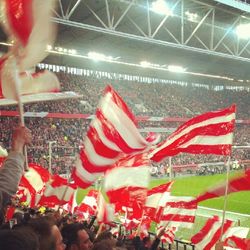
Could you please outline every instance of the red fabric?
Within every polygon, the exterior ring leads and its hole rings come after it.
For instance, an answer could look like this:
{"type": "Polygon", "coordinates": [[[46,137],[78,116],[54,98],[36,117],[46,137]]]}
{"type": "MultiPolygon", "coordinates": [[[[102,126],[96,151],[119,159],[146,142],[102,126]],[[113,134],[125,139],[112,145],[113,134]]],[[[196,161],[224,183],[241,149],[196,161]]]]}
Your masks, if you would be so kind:
{"type": "Polygon", "coordinates": [[[233,235],[234,236],[229,237],[225,240],[224,245],[226,247],[237,248],[235,249],[245,250],[250,249],[250,239],[243,239],[233,235]]]}
{"type": "Polygon", "coordinates": [[[11,29],[9,32],[15,35],[20,42],[21,42],[23,46],[26,46],[28,42],[34,23],[33,16],[32,6],[33,0],[5,0],[7,19],[11,29]]]}

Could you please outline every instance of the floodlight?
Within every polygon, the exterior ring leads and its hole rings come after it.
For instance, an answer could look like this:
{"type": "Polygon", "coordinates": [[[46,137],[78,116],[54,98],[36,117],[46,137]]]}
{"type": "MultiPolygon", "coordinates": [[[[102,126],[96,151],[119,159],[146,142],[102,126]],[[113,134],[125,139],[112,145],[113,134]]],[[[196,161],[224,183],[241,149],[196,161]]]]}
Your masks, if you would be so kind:
{"type": "Polygon", "coordinates": [[[237,26],[235,31],[237,35],[240,39],[249,39],[250,37],[250,23],[246,24],[241,24],[237,26]]]}
{"type": "Polygon", "coordinates": [[[169,71],[174,72],[182,73],[186,71],[186,69],[181,66],[173,65],[169,65],[168,68],[169,71]]]}
{"type": "Polygon", "coordinates": [[[148,67],[152,64],[150,62],[146,61],[141,61],[140,63],[141,67],[148,67]]]}
{"type": "Polygon", "coordinates": [[[47,45],[47,50],[49,51],[53,49],[54,48],[50,45],[47,45]]]}
{"type": "Polygon", "coordinates": [[[173,14],[171,10],[167,4],[166,1],[162,0],[156,0],[156,1],[152,3],[151,10],[156,13],[162,15],[172,16],[173,14]]]}

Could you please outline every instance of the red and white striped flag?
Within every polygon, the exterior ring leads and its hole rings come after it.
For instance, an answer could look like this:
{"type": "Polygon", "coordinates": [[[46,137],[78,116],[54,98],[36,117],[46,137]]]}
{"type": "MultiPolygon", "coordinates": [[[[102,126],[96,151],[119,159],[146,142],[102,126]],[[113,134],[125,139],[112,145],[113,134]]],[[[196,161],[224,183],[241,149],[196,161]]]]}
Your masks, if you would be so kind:
{"type": "Polygon", "coordinates": [[[4,29],[9,37],[14,40],[12,52],[18,59],[18,63],[21,73],[40,62],[48,55],[47,44],[52,45],[54,42],[56,34],[56,28],[54,23],[50,20],[52,16],[55,2],[54,0],[43,1],[37,0],[18,0],[14,1],[6,0],[1,1],[2,21],[4,29]]]}
{"type": "Polygon", "coordinates": [[[136,152],[144,151],[152,142],[147,142],[140,134],[135,122],[135,118],[122,99],[113,89],[111,86],[107,86],[103,97],[101,100],[96,112],[96,116],[91,123],[84,142],[84,146],[80,152],[79,157],[76,163],[76,167],[71,175],[75,181],[80,187],[85,188],[92,183],[118,160],[126,155],[129,155],[136,152]]]}
{"type": "Polygon", "coordinates": [[[177,227],[191,228],[193,225],[195,220],[195,216],[197,208],[197,203],[191,203],[190,205],[190,200],[193,200],[193,197],[170,196],[167,201],[164,208],[162,215],[160,218],[160,224],[161,226],[170,227],[177,227]]]}
{"type": "Polygon", "coordinates": [[[104,198],[102,194],[100,192],[98,196],[97,209],[97,220],[99,224],[103,223],[106,224],[111,223],[113,221],[114,217],[114,213],[115,209],[114,210],[114,205],[110,204],[107,203],[104,198]]]}
{"type": "MultiPolygon", "coordinates": [[[[222,223],[218,216],[214,216],[214,217],[208,219],[206,223],[200,231],[191,238],[191,242],[195,245],[195,248],[199,250],[210,250],[215,249],[215,244],[220,240],[222,227],[222,223]]],[[[226,235],[229,230],[233,225],[233,221],[227,220],[225,220],[223,228],[223,237],[225,238],[226,235]]]]}
{"type": "Polygon", "coordinates": [[[109,197],[110,203],[117,204],[117,202],[121,208],[123,206],[133,208],[133,213],[135,218],[141,218],[142,210],[146,200],[147,190],[149,183],[150,176],[149,172],[149,168],[150,162],[146,154],[137,154],[137,155],[126,157],[119,161],[114,168],[109,170],[106,174],[104,180],[104,189],[109,197]]]}
{"type": "MultiPolygon", "coordinates": [[[[164,232],[164,233],[160,239],[163,243],[173,244],[175,238],[175,234],[177,230],[177,228],[175,227],[167,227],[164,232]]],[[[157,230],[156,234],[158,234],[161,229],[164,227],[160,226],[156,228],[158,229],[157,230]]]]}
{"type": "Polygon", "coordinates": [[[243,245],[240,244],[244,242],[245,244],[245,246],[247,242],[245,240],[249,232],[249,228],[243,227],[233,227],[228,230],[228,231],[223,237],[224,246],[229,245],[226,247],[230,247],[233,249],[249,249],[247,248],[241,248],[243,245]]]}
{"type": "Polygon", "coordinates": [[[69,202],[75,191],[76,187],[74,184],[70,184],[67,179],[63,178],[58,175],[54,175],[46,184],[43,193],[39,202],[39,205],[43,206],[47,206],[52,208],[56,206],[57,205],[63,205],[69,202]]]}
{"type": "Polygon", "coordinates": [[[0,97],[17,100],[23,95],[58,91],[60,87],[58,79],[52,72],[46,71],[39,73],[35,73],[31,74],[26,72],[34,67],[48,55],[46,48],[48,44],[52,45],[55,39],[56,32],[55,25],[50,21],[55,0],[42,1],[38,0],[16,0],[18,1],[3,0],[1,3],[1,8],[3,16],[2,21],[5,30],[8,36],[13,40],[13,44],[8,55],[4,55],[0,60],[0,78],[1,82],[0,93],[0,97]]]}
{"type": "MultiPolygon", "coordinates": [[[[245,171],[243,175],[238,176],[231,179],[228,184],[228,194],[235,192],[245,191],[249,191],[250,189],[250,169],[249,169],[245,171]]],[[[203,194],[199,195],[194,201],[196,203],[198,203],[205,200],[219,197],[225,195],[226,183],[227,182],[223,182],[223,183],[216,187],[213,187],[209,190],[203,194]]]]}
{"type": "Polygon", "coordinates": [[[162,210],[166,203],[170,195],[170,191],[172,186],[174,182],[170,182],[161,185],[148,190],[147,195],[147,197],[144,209],[144,215],[146,215],[150,217],[151,219],[155,220],[161,214],[162,210]]]}
{"type": "Polygon", "coordinates": [[[235,113],[236,109],[235,105],[233,105],[227,109],[211,112],[206,113],[193,118],[179,127],[177,130],[164,141],[159,144],[150,154],[151,159],[158,162],[169,156],[173,156],[181,152],[184,152],[194,154],[210,154],[227,155],[231,154],[231,150],[232,144],[234,127],[235,123],[235,113]]]}
{"type": "Polygon", "coordinates": [[[234,236],[227,237],[224,241],[224,242],[223,246],[228,250],[246,250],[250,249],[250,239],[247,239],[242,237],[238,237],[233,235],[234,236]]]}
{"type": "Polygon", "coordinates": [[[25,172],[20,181],[19,186],[22,187],[27,188],[27,190],[29,193],[31,197],[31,201],[30,206],[32,207],[36,205],[36,194],[43,191],[46,182],[47,183],[48,182],[50,178],[50,174],[47,170],[40,166],[35,164],[29,164],[29,168],[27,172],[25,172]]]}
{"type": "Polygon", "coordinates": [[[84,198],[81,204],[78,206],[77,211],[79,213],[83,213],[84,217],[87,219],[88,217],[96,214],[97,206],[97,201],[99,192],[97,190],[91,189],[88,193],[84,198]]]}

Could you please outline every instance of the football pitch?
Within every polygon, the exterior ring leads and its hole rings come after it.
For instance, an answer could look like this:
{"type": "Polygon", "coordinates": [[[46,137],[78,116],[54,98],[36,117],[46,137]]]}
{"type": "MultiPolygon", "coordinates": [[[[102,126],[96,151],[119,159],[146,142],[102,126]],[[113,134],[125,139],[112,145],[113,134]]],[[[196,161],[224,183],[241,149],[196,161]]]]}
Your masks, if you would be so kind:
{"type": "MultiPolygon", "coordinates": [[[[218,175],[198,176],[182,177],[176,178],[171,190],[171,194],[175,196],[191,196],[195,197],[204,192],[209,188],[213,187],[220,183],[226,181],[226,174],[220,174],[218,175]]],[[[226,205],[226,218],[233,220],[241,226],[250,228],[250,190],[245,192],[239,192],[233,193],[228,195],[226,205]]],[[[181,239],[189,240],[191,236],[195,233],[199,231],[204,224],[208,217],[215,215],[222,216],[222,212],[224,205],[224,197],[219,197],[221,198],[216,198],[205,201],[198,204],[199,206],[193,230],[187,229],[188,230],[183,229],[178,232],[176,236],[181,239]]],[[[163,184],[169,181],[169,178],[162,178],[160,179],[152,179],[150,183],[150,188],[163,184]]],[[[88,190],[78,190],[78,200],[85,196],[88,190]]],[[[236,175],[235,173],[231,173],[230,178],[236,175]]],[[[247,237],[250,238],[250,232],[247,237]]]]}

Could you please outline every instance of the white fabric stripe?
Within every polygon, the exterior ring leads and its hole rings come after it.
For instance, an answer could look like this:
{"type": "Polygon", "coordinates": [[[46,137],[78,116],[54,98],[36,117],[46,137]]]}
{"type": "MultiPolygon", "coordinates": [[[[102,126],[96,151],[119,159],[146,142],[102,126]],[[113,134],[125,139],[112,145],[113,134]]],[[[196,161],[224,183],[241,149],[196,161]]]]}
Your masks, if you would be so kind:
{"type": "Polygon", "coordinates": [[[37,192],[41,190],[44,186],[44,183],[39,172],[34,169],[35,168],[30,167],[28,172],[26,172],[24,173],[24,177],[35,190],[37,192]]]}
{"type": "Polygon", "coordinates": [[[203,250],[206,245],[210,242],[214,234],[217,230],[221,228],[221,223],[220,221],[215,223],[214,224],[211,228],[199,243],[195,244],[195,248],[199,250],[203,250]]]}
{"type": "Polygon", "coordinates": [[[114,143],[107,139],[107,138],[104,134],[102,130],[101,124],[99,123],[101,123],[97,118],[95,119],[94,119],[91,125],[91,126],[95,128],[98,134],[100,139],[103,143],[105,145],[109,148],[119,152],[121,152],[120,148],[114,143]]]}
{"type": "Polygon", "coordinates": [[[185,148],[191,145],[219,145],[228,144],[232,144],[233,138],[233,133],[229,133],[229,134],[217,136],[205,136],[199,135],[194,137],[190,140],[180,146],[180,148],[185,148]]]}
{"type": "Polygon", "coordinates": [[[153,194],[149,196],[147,196],[147,197],[145,205],[147,207],[157,208],[159,204],[159,202],[163,194],[161,193],[155,193],[157,194],[153,194]]]}
{"type": "Polygon", "coordinates": [[[232,236],[236,236],[240,238],[247,238],[248,233],[250,229],[245,227],[232,227],[223,235],[222,239],[223,241],[227,238],[231,237],[232,236]]]}
{"type": "Polygon", "coordinates": [[[167,207],[164,208],[163,215],[169,214],[184,215],[195,216],[196,212],[196,209],[190,209],[176,208],[172,208],[167,206],[167,207]]]}
{"type": "Polygon", "coordinates": [[[91,207],[92,209],[94,205],[95,206],[97,207],[97,201],[95,197],[91,196],[85,196],[82,203],[87,205],[91,207]]]}
{"type": "Polygon", "coordinates": [[[185,129],[168,140],[158,148],[155,149],[153,153],[153,155],[155,154],[172,143],[176,140],[180,138],[182,136],[188,133],[194,129],[200,127],[204,126],[209,125],[228,122],[233,121],[231,120],[235,119],[235,113],[233,113],[226,116],[215,117],[198,123],[192,124],[194,125],[189,126],[185,129]]]}
{"type": "Polygon", "coordinates": [[[159,206],[164,207],[165,206],[167,201],[168,201],[171,196],[170,192],[164,192],[164,193],[161,198],[159,202],[159,206]]]}
{"type": "Polygon", "coordinates": [[[139,187],[146,188],[148,187],[149,177],[150,179],[149,167],[147,166],[141,166],[139,167],[121,167],[113,169],[109,172],[106,175],[104,181],[104,188],[106,191],[119,189],[120,188],[129,186],[134,187],[139,187]]]}
{"type": "Polygon", "coordinates": [[[90,163],[97,166],[102,166],[100,167],[107,165],[113,165],[117,158],[108,158],[101,156],[98,154],[96,152],[92,143],[89,139],[90,138],[86,137],[84,143],[85,147],[84,149],[86,153],[86,155],[90,163]]]}
{"type": "Polygon", "coordinates": [[[112,101],[110,92],[102,99],[100,106],[101,109],[105,117],[110,121],[126,143],[132,148],[137,149],[142,149],[149,144],[147,142],[140,134],[139,131],[132,121],[131,120],[126,114],[123,110],[122,110],[112,101]]]}
{"type": "Polygon", "coordinates": [[[54,195],[60,200],[69,201],[72,195],[73,195],[74,189],[69,186],[65,185],[64,185],[57,187],[52,187],[51,185],[47,185],[44,194],[44,196],[47,197],[54,195]]]}
{"type": "Polygon", "coordinates": [[[81,159],[77,158],[76,163],[76,174],[79,178],[83,180],[83,181],[90,182],[90,183],[95,181],[97,179],[103,174],[101,173],[94,173],[92,174],[86,171],[82,165],[81,159]]]}
{"type": "Polygon", "coordinates": [[[189,228],[189,229],[193,227],[194,223],[185,222],[181,222],[165,221],[161,221],[160,225],[162,226],[171,227],[189,228]]]}

